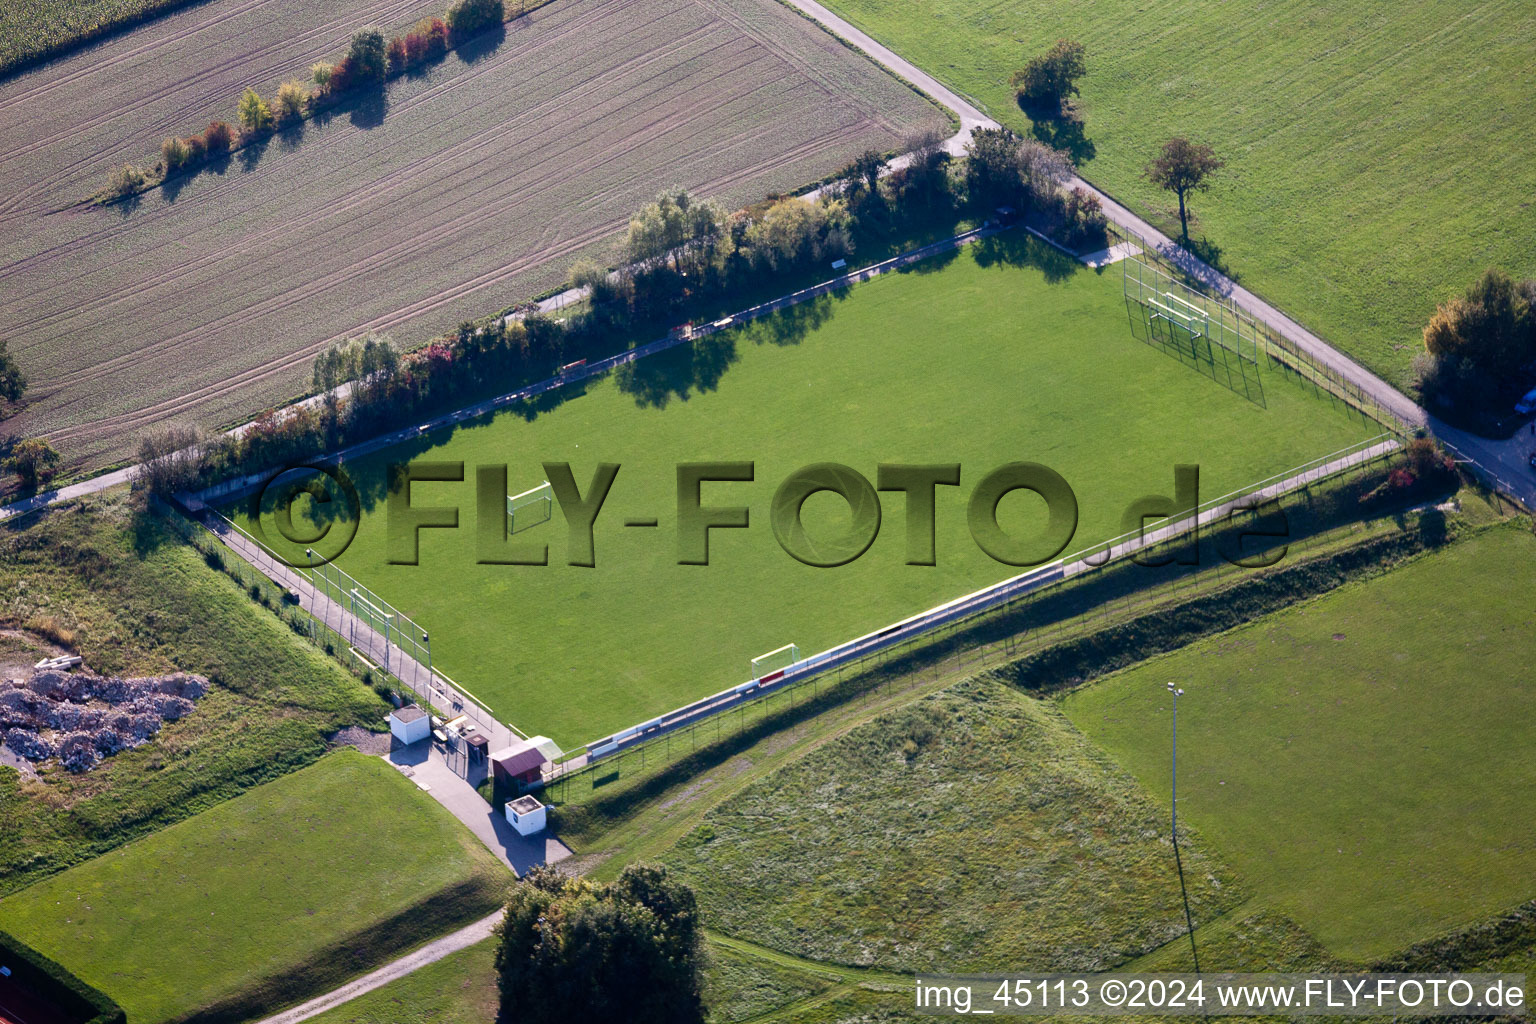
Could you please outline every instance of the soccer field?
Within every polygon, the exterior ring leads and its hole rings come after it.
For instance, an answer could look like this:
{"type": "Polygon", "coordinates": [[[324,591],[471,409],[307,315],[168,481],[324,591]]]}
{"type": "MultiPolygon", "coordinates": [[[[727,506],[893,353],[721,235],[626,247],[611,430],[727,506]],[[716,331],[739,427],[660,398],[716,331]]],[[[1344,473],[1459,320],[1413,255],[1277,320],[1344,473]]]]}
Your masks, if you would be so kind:
{"type": "Polygon", "coordinates": [[[1536,654],[1527,591],[1536,541],[1518,525],[1494,529],[1398,569],[1090,685],[1065,699],[1072,722],[1129,768],[1153,794],[1168,800],[1169,719],[1165,683],[1172,679],[1186,689],[1179,720],[1179,811],[1244,878],[1339,956],[1362,962],[1496,914],[1536,895],[1536,846],[1529,826],[1536,813],[1532,659],[1536,654]]]}
{"type": "MultiPolygon", "coordinates": [[[[1009,461],[1041,462],[1062,475],[1076,492],[1081,520],[1068,552],[1118,534],[1125,507],[1144,495],[1173,493],[1175,463],[1199,464],[1202,497],[1210,498],[1378,433],[1381,427],[1266,371],[1261,405],[1132,337],[1117,268],[1100,275],[1011,236],[776,316],[645,360],[563,397],[348,463],[369,508],[340,564],[431,632],[435,663],[520,728],[573,747],[748,678],[750,658],[793,641],[806,655],[1022,571],[983,554],[967,529],[966,502],[980,478],[1009,461]],[[844,462],[874,482],[879,463],[960,463],[961,486],[937,488],[936,566],[908,566],[904,496],[886,493],[879,536],[862,558],[838,568],[809,568],[781,550],[767,516],[774,490],[795,469],[817,462],[844,462]],[[476,565],[475,467],[507,463],[511,493],[539,484],[544,461],[568,462],[584,494],[600,461],[621,465],[595,526],[595,568],[568,566],[566,526],[560,515],[515,537],[549,544],[549,566],[476,565]],[[460,528],[421,530],[419,565],[387,565],[386,466],[407,460],[464,461],[464,483],[417,483],[412,505],[458,507],[460,528]],[[708,566],[678,564],[676,464],[716,460],[753,461],[754,482],[704,484],[703,505],[750,507],[749,528],[711,530],[708,566]],[[654,528],[624,526],[640,517],[658,521],[654,528]]],[[[1044,503],[1023,491],[1001,500],[999,522],[1022,537],[1040,533],[1044,503]]],[[[830,494],[815,494],[804,506],[808,533],[823,538],[851,522],[846,505],[830,494]]]]}

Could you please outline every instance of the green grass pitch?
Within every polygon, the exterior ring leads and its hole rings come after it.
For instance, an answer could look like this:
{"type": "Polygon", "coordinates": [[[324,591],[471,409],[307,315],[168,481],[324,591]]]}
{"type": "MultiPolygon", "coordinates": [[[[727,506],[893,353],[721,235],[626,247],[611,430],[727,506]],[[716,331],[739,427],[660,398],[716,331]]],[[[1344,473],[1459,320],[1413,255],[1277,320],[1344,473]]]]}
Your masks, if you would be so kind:
{"type": "Polygon", "coordinates": [[[1530,102],[1530,40],[1536,32],[1536,7],[1522,0],[1453,0],[1436,4],[1212,3],[1182,0],[1150,5],[1122,0],[1085,4],[1067,0],[828,0],[828,6],[936,77],[976,97],[996,119],[1024,133],[1033,130],[1007,83],[1012,72],[1061,37],[1080,39],[1088,49],[1089,74],[1081,81],[1081,132],[1044,126],[1043,137],[1074,154],[1085,177],[1176,233],[1177,202],[1142,178],[1143,168],[1164,140],[1177,134],[1210,144],[1228,164],[1210,192],[1191,198],[1200,223],[1191,229],[1223,250],[1223,261],[1252,288],[1393,383],[1402,381],[1434,305],[1466,287],[1489,265],[1527,276],[1536,274],[1536,161],[1536,104],[1530,102]]]}
{"type": "MultiPolygon", "coordinates": [[[[1212,497],[1377,433],[1380,427],[1266,371],[1262,406],[1131,336],[1117,268],[1100,275],[1015,237],[859,286],[843,295],[641,361],[550,408],[506,414],[347,464],[371,505],[340,564],[431,632],[435,663],[520,728],[573,747],[746,679],[751,657],[794,641],[806,655],[1022,571],[991,560],[969,537],[965,509],[971,488],[986,472],[1013,460],[1043,462],[1064,476],[1076,492],[1082,518],[1070,551],[1118,534],[1125,507],[1146,494],[1172,494],[1175,463],[1199,463],[1204,497],[1212,497]],[[904,497],[887,493],[879,538],[859,560],[839,568],[807,568],[779,549],[767,518],[772,492],[793,469],[821,461],[842,462],[875,479],[877,463],[961,463],[961,486],[938,488],[937,567],[907,566],[904,497]],[[600,460],[622,465],[596,526],[596,567],[570,567],[563,516],[517,535],[551,546],[547,568],[475,564],[475,465],[506,462],[514,494],[540,482],[543,461],[569,461],[583,490],[600,460]],[[459,507],[460,529],[421,531],[419,566],[386,565],[385,466],[405,459],[464,460],[466,482],[416,484],[412,503],[459,507]],[[704,504],[750,506],[750,528],[711,531],[709,566],[677,565],[675,463],[707,460],[753,460],[755,482],[705,484],[704,504]],[[658,529],[625,528],[626,518],[658,518],[658,529]]],[[[1043,526],[1043,502],[1022,492],[1003,499],[999,519],[1022,536],[1043,526]]],[[[849,521],[841,499],[820,493],[805,504],[808,526],[823,537],[849,521]]]]}
{"type": "Polygon", "coordinates": [[[1512,596],[1528,589],[1536,540],[1517,526],[1491,530],[1391,572],[1106,679],[1068,696],[1064,706],[1076,725],[1113,754],[1166,803],[1169,792],[1169,717],[1164,683],[1173,679],[1186,689],[1179,720],[1179,811],[1261,896],[1269,897],[1339,957],[1364,961],[1495,914],[1536,895],[1536,849],[1529,825],[1536,813],[1530,708],[1536,695],[1530,669],[1535,652],[1528,603],[1512,596]]]}
{"type": "MultiPolygon", "coordinates": [[[[177,1019],[305,966],[330,947],[459,883],[482,879],[487,913],[496,903],[505,870],[453,817],[384,761],[343,749],[316,764],[0,900],[5,928],[117,1000],[132,1020],[141,1024],[177,1019]]],[[[418,917],[431,918],[431,907],[417,907],[418,917]]]]}

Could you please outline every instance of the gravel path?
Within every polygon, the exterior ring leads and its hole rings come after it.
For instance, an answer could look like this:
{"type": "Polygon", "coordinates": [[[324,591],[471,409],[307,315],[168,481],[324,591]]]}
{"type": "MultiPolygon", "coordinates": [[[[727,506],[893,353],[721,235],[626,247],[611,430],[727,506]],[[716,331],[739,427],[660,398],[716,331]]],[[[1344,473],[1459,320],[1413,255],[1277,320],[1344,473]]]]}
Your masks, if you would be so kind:
{"type": "Polygon", "coordinates": [[[489,938],[502,915],[501,910],[493,914],[431,943],[399,959],[332,991],[264,1020],[258,1024],[292,1024],[309,1019],[467,947],[489,938]]]}

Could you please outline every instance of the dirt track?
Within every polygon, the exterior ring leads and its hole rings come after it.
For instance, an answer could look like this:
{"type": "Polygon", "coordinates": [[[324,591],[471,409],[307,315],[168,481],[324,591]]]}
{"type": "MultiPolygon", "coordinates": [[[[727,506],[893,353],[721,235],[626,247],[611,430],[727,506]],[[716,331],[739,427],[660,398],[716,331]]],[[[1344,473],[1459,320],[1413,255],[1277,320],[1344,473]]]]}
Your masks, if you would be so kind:
{"type": "Polygon", "coordinates": [[[335,51],[356,24],[409,22],[429,4],[374,3],[278,42],[262,36],[306,21],[289,0],[229,0],[178,15],[0,89],[0,328],[34,380],[33,405],[5,426],[19,433],[45,433],[78,464],[103,463],[128,453],[139,431],[172,417],[214,423],[247,415],[298,390],[311,355],[330,340],[373,326],[409,343],[558,281],[578,252],[606,247],[637,204],[670,183],[739,203],[819,177],[864,147],[890,148],[916,125],[943,126],[937,110],[805,20],[777,4],[738,0],[564,0],[510,26],[506,37],[453,56],[426,75],[392,84],[385,105],[360,103],[230,160],[227,167],[148,193],[135,209],[50,212],[94,187],[110,162],[149,156],[162,136],[228,113],[247,81],[265,89],[335,51]],[[32,123],[15,115],[48,111],[32,123]]]}

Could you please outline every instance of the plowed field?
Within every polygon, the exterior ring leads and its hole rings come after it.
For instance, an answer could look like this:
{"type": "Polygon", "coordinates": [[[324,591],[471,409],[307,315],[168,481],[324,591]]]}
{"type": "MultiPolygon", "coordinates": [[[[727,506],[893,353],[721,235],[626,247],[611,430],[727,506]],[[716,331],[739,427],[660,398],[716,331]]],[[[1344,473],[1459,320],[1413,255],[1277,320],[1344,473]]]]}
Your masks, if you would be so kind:
{"type": "Polygon", "coordinates": [[[554,284],[583,249],[602,255],[637,204],[672,183],[738,204],[818,178],[864,148],[890,149],[915,128],[946,124],[936,108],[803,18],[770,0],[562,0],[508,26],[505,38],[472,43],[424,75],[392,83],[383,102],[359,102],[234,157],[225,166],[150,192],[132,209],[63,209],[99,184],[110,163],[147,158],[162,137],[231,113],[240,89],[250,83],[265,91],[340,47],[358,24],[400,25],[428,9],[421,3],[354,3],[344,15],[288,0],[227,0],[185,12],[0,87],[0,330],[34,382],[30,406],[3,429],[48,436],[76,466],[108,462],[130,452],[139,433],[173,417],[213,424],[243,417],[300,389],[312,354],[334,338],[376,327],[408,344],[554,284]]]}

